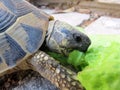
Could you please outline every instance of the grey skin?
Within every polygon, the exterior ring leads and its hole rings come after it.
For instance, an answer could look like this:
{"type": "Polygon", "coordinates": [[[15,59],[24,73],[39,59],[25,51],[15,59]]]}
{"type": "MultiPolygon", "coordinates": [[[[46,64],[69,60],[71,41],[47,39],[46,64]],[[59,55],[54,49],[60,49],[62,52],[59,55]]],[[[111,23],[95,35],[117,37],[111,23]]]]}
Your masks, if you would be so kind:
{"type": "Polygon", "coordinates": [[[83,52],[87,51],[88,48],[91,43],[91,42],[88,36],[87,36],[83,33],[79,31],[70,25],[64,22],[58,21],[50,21],[49,24],[47,36],[46,40],[46,44],[48,48],[52,51],[66,55],[68,55],[71,51],[77,49],[75,50],[79,50],[83,52]]]}

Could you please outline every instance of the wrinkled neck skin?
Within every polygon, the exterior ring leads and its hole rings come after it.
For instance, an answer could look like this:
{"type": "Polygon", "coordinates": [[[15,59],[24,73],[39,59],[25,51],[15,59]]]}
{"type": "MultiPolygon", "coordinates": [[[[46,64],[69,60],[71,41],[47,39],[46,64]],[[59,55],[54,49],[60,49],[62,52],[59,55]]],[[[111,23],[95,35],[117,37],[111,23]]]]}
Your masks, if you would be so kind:
{"type": "Polygon", "coordinates": [[[46,38],[45,43],[46,41],[46,46],[49,46],[49,41],[52,34],[54,30],[54,25],[56,21],[50,21],[49,23],[48,30],[46,34],[46,38]]]}
{"type": "Polygon", "coordinates": [[[50,51],[53,51],[58,53],[61,53],[61,51],[59,50],[60,48],[59,48],[59,45],[57,43],[55,43],[54,39],[50,37],[51,37],[54,31],[55,24],[57,21],[54,20],[54,21],[51,21],[49,22],[48,30],[46,34],[46,40],[45,40],[45,45],[50,51]],[[58,51],[56,51],[56,47],[58,51]],[[55,47],[53,48],[53,47],[55,47]],[[54,43],[53,42],[54,42],[54,43]],[[55,49],[54,49],[55,48],[55,49]]]}
{"type": "MultiPolygon", "coordinates": [[[[50,51],[53,51],[51,50],[50,50],[49,45],[49,41],[51,36],[53,32],[54,23],[52,21],[52,24],[50,20],[49,23],[48,29],[46,33],[45,40],[40,48],[40,50],[45,51],[45,52],[49,50],[50,51]]],[[[54,22],[55,22],[55,21],[54,20],[54,22]]]]}

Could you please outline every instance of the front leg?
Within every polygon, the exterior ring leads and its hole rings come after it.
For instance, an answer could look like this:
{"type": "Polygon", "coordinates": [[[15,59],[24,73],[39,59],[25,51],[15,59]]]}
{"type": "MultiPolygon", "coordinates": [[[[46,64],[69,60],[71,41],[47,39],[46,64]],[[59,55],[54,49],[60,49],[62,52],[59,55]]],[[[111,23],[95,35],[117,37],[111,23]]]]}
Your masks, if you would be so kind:
{"type": "Polygon", "coordinates": [[[60,63],[45,53],[41,51],[38,51],[32,58],[28,60],[29,65],[30,63],[31,68],[35,70],[40,73],[43,77],[49,80],[59,88],[61,89],[59,90],[84,90],[83,88],[77,80],[75,80],[76,74],[77,73],[75,73],[70,70],[69,70],[61,65],[60,64],[60,63]]]}

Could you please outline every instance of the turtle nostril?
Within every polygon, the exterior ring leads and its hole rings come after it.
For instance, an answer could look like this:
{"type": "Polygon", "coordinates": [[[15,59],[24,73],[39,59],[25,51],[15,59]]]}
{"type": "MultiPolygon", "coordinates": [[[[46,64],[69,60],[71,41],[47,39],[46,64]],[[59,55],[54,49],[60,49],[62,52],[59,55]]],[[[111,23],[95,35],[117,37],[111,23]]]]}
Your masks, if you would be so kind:
{"type": "Polygon", "coordinates": [[[81,42],[82,40],[80,36],[81,35],[75,34],[73,34],[73,38],[76,40],[74,41],[81,42]]]}

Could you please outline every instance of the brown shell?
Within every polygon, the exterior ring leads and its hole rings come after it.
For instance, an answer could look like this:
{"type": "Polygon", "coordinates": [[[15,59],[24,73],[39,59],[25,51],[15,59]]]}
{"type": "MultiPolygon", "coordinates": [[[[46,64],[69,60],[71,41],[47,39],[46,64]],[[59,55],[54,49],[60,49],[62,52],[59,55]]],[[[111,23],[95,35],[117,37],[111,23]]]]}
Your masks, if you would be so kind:
{"type": "Polygon", "coordinates": [[[43,42],[45,38],[46,32],[48,28],[48,25],[49,21],[52,17],[49,15],[40,10],[34,6],[28,3],[27,1],[23,0],[0,0],[0,73],[1,73],[14,67],[20,62],[24,60],[37,51],[43,43],[43,42]]]}

